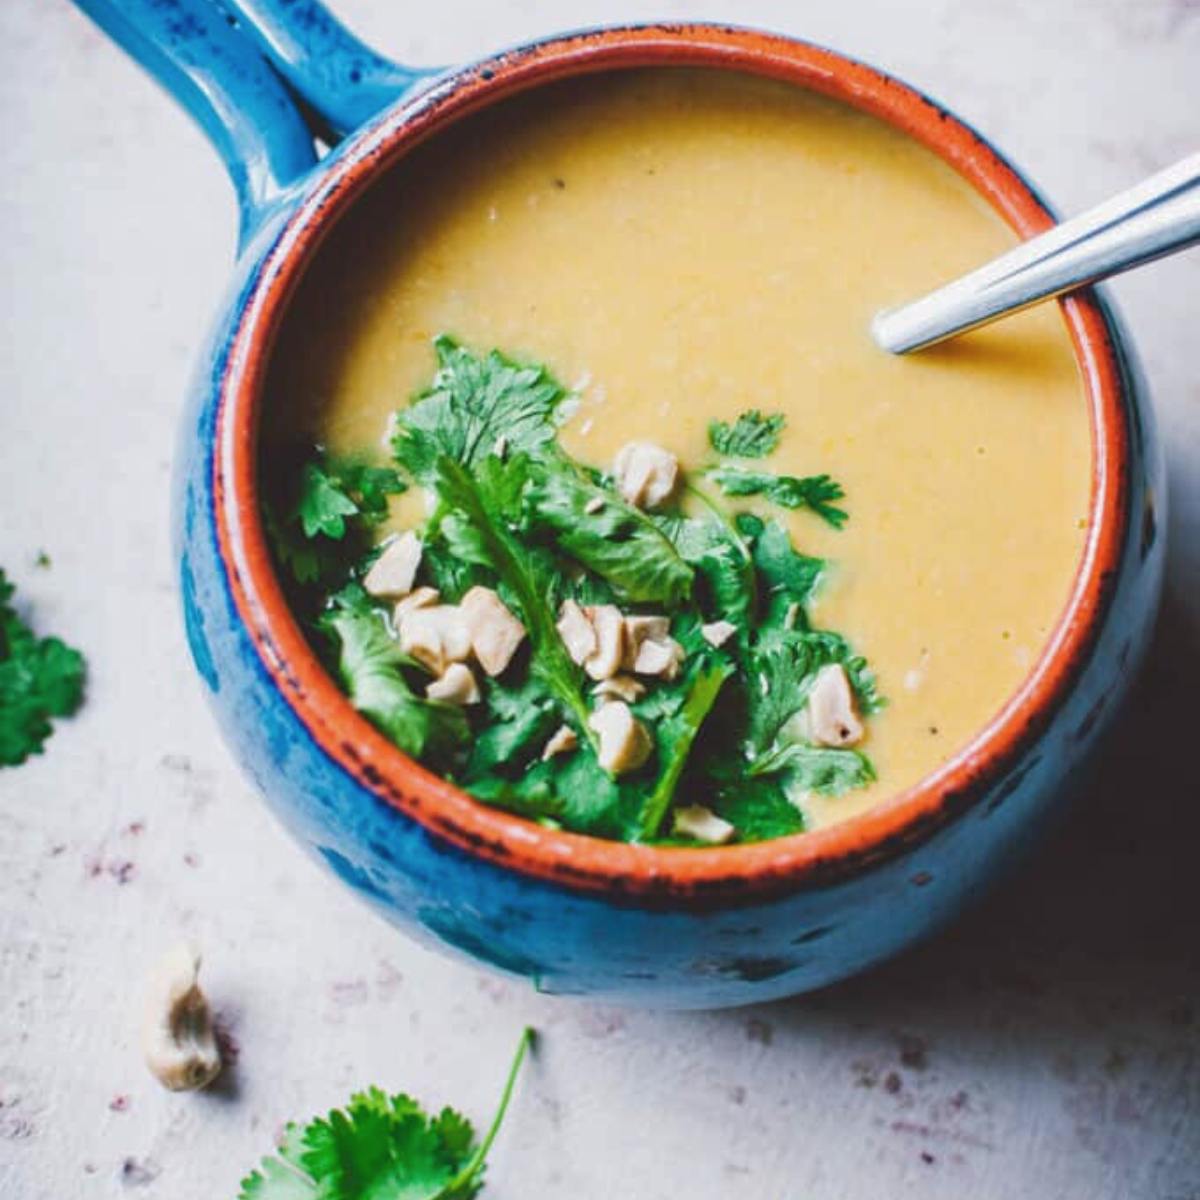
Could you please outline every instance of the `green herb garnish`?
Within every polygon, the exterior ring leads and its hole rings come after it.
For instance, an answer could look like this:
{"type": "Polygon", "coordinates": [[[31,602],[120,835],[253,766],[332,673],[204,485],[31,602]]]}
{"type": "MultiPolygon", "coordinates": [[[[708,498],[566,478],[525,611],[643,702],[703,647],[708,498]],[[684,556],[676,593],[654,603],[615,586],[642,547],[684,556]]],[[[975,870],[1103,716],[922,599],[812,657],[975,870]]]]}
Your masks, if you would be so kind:
{"type": "Polygon", "coordinates": [[[567,392],[543,367],[520,365],[494,350],[484,358],[477,357],[444,334],[433,342],[439,365],[432,386],[397,416],[393,440],[396,461],[418,482],[429,484],[436,477],[438,457],[445,456],[467,468],[475,467],[491,454],[503,458],[508,453],[533,452],[553,442],[556,430],[554,416],[567,392]]]}
{"type": "MultiPolygon", "coordinates": [[[[292,468],[266,515],[279,558],[290,571],[293,603],[353,704],[398,746],[490,804],[572,831],[632,841],[676,841],[670,814],[678,804],[704,804],[733,824],[739,841],[781,836],[804,828],[799,801],[808,793],[838,794],[875,778],[869,759],[858,751],[812,744],[802,717],[818,670],[833,663],[843,667],[861,717],[881,705],[867,664],[838,633],[813,628],[808,613],[826,563],[797,549],[783,524],[727,508],[727,502],[687,478],[662,508],[647,512],[624,501],[614,478],[571,457],[557,440],[567,392],[546,369],[493,352],[480,356],[448,337],[439,337],[433,384],[394,416],[391,463],[346,466],[317,453],[292,468]],[[432,672],[403,654],[388,602],[368,596],[361,584],[377,554],[372,529],[387,513],[387,497],[409,484],[421,487],[430,499],[416,584],[438,589],[441,604],[457,605],[473,587],[491,588],[526,632],[518,652],[495,678],[476,671],[480,702],[460,708],[426,698],[432,672]],[[590,719],[606,698],[572,654],[558,626],[567,599],[583,606],[615,605],[623,622],[649,617],[672,654],[669,666],[641,669],[632,655],[621,667],[629,712],[643,735],[637,757],[602,760],[603,742],[590,719]],[[552,737],[569,743],[545,754],[552,737]]],[[[837,527],[845,520],[842,488],[827,476],[796,479],[724,464],[702,474],[728,497],[763,496],[788,508],[807,507],[837,527]]],[[[712,447],[730,458],[761,458],[777,448],[785,418],[753,411],[709,427],[712,447]]]]}
{"type": "Polygon", "coordinates": [[[365,535],[368,529],[387,515],[388,496],[401,493],[408,488],[395,469],[349,461],[337,462],[320,453],[296,466],[283,454],[284,466],[269,477],[273,496],[266,510],[266,527],[277,557],[298,584],[335,587],[345,580],[348,563],[361,555],[370,544],[365,535]]]}
{"type": "Polygon", "coordinates": [[[826,475],[798,477],[746,470],[730,466],[721,466],[707,471],[707,476],[727,495],[739,497],[762,495],[771,502],[787,509],[808,508],[835,528],[842,528],[849,514],[832,503],[845,497],[841,485],[826,475]]]}
{"type": "Polygon", "coordinates": [[[414,693],[404,674],[421,675],[420,665],[403,656],[387,626],[382,612],[371,606],[362,590],[352,587],[335,596],[330,607],[319,619],[319,625],[330,637],[336,649],[336,672],[353,705],[405,752],[436,766],[449,764],[456,749],[469,737],[469,728],[462,708],[425,699],[414,693]]]}
{"type": "Polygon", "coordinates": [[[15,589],[0,568],[0,766],[14,766],[23,763],[30,755],[41,753],[52,731],[51,718],[69,716],[77,710],[82,700],[84,661],[81,654],[55,637],[38,638],[11,605],[15,589]]]}
{"type": "Polygon", "coordinates": [[[480,1142],[470,1121],[449,1106],[432,1116],[413,1098],[403,1093],[389,1096],[376,1087],[352,1096],[346,1107],[302,1125],[288,1124],[276,1155],[267,1157],[240,1185],[239,1200],[470,1200],[481,1191],[486,1158],[508,1107],[518,1071],[534,1034],[527,1028],[522,1035],[493,1120],[480,1142]]]}
{"type": "Polygon", "coordinates": [[[711,421],[708,428],[709,443],[717,453],[730,457],[749,458],[762,458],[770,454],[777,448],[786,420],[783,414],[774,414],[766,416],[758,410],[749,410],[739,416],[732,425],[719,420],[711,421]]]}

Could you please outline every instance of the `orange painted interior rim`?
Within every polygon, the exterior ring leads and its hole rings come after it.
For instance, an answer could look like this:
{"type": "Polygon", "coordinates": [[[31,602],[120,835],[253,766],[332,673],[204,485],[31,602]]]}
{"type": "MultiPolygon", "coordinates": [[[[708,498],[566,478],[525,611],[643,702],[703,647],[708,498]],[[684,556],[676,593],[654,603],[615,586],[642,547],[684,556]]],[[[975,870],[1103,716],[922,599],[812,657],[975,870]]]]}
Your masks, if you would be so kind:
{"type": "Polygon", "coordinates": [[[1066,607],[1028,677],[983,730],[947,763],[914,786],[859,815],[827,828],[765,842],[714,848],[670,848],[635,845],[553,830],[478,802],[403,754],[356,711],[324,670],[289,610],[274,570],[258,507],[257,434],[266,373],[275,333],[304,266],[331,225],[378,174],[426,138],[476,110],[521,91],[573,75],[631,67],[681,65],[729,68],[780,79],[842,100],[904,131],[938,154],[982,194],[1018,234],[1029,237],[1053,221],[1027,183],[978,135],[920,93],[872,68],[816,46],[761,32],[700,24],[632,27],[570,35],[505,53],[462,70],[369,126],[317,177],[268,250],[238,318],[219,390],[213,475],[216,532],[236,609],[279,691],[326,754],[374,794],[455,847],[509,870],[590,894],[647,903],[745,902],[845,877],[910,847],[965,809],[1012,768],[1070,690],[1105,614],[1128,523],[1128,417],[1119,362],[1107,323],[1095,300],[1084,294],[1061,302],[1084,383],[1092,433],[1093,471],[1086,544],[1066,607]]]}

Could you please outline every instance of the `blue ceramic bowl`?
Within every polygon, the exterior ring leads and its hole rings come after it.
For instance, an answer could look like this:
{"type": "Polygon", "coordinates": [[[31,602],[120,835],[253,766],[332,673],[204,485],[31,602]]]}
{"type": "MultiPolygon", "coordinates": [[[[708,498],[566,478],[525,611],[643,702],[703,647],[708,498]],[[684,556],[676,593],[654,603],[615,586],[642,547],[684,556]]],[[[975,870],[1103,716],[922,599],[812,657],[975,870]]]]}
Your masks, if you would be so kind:
{"type": "Polygon", "coordinates": [[[887,75],[817,47],[752,31],[697,25],[613,29],[552,38],[432,79],[383,61],[308,0],[304,0],[78,0],[86,10],[160,78],[196,116],[226,160],[241,202],[241,248],[232,288],[194,379],[177,460],[177,543],[188,640],[226,738],[283,823],[371,905],[412,935],[529,979],[542,991],[677,1007],[713,1007],[765,1000],[820,987],[878,962],[939,928],[991,882],[1062,806],[1067,784],[1102,735],[1145,648],[1160,592],[1162,467],[1148,408],[1122,332],[1104,301],[1085,292],[1062,303],[1085,385],[1093,432],[1093,492],[1085,554],[1066,610],[1030,677],[974,741],[933,776],[870,812],[829,829],[755,845],[693,850],[630,846],[552,831],[481,805],[405,757],[355,712],[323,672],[285,606],[260,525],[256,472],[257,425],[270,346],[295,284],[328,229],[378,175],[421,140],[502,97],[575,74],[660,64],[700,65],[767,75],[825,93],[872,113],[924,143],[962,174],[1022,236],[1041,230],[1052,220],[1024,178],[951,114],[887,75]],[[319,164],[314,157],[314,132],[339,147],[319,164]]]}

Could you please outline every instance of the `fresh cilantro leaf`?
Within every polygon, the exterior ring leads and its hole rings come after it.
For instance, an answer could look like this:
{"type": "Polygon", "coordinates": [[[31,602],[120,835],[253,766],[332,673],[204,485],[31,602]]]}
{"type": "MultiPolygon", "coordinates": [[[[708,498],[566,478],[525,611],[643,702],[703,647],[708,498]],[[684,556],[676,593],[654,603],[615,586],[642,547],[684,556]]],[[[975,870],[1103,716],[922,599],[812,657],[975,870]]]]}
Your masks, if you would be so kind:
{"type": "Polygon", "coordinates": [[[803,707],[819,664],[806,641],[778,628],[761,632],[750,662],[750,678],[747,685],[749,700],[748,743],[757,759],[769,751],[786,722],[803,707]]]}
{"type": "Polygon", "coordinates": [[[298,523],[282,523],[270,507],[265,507],[263,515],[266,532],[279,564],[289,572],[294,582],[302,586],[331,583],[344,573],[343,555],[337,545],[324,538],[311,540],[305,537],[298,523]]]}
{"type": "Polygon", "coordinates": [[[549,784],[554,798],[554,810],[567,828],[595,836],[626,839],[631,835],[630,813],[636,811],[644,784],[635,776],[616,781],[601,768],[595,756],[582,747],[572,753],[556,756],[546,763],[536,763],[527,776],[530,785],[549,784]]]}
{"type": "Polygon", "coordinates": [[[557,610],[564,600],[571,599],[582,606],[617,603],[618,596],[610,583],[574,564],[567,564],[565,569],[559,572],[553,583],[552,606],[557,610]]]}
{"type": "Polygon", "coordinates": [[[761,580],[767,605],[761,621],[768,625],[782,624],[803,614],[821,578],[825,565],[824,560],[802,554],[795,550],[787,531],[779,522],[771,521],[763,526],[753,544],[753,558],[761,580]]]}
{"type": "Polygon", "coordinates": [[[408,754],[432,764],[444,764],[469,743],[469,731],[463,710],[453,705],[427,700],[414,694],[405,679],[401,669],[415,669],[417,664],[403,655],[388,630],[382,612],[358,604],[336,605],[320,617],[319,626],[335,639],[338,653],[337,671],[353,705],[408,754]]]}
{"type": "Polygon", "coordinates": [[[71,715],[81,704],[85,662],[80,654],[55,637],[37,638],[11,605],[14,588],[0,568],[0,766],[15,766],[43,750],[45,741],[52,731],[50,718],[71,715]]]}
{"type": "Polygon", "coordinates": [[[562,823],[563,806],[554,784],[544,771],[535,767],[514,778],[494,773],[478,776],[463,785],[475,798],[493,806],[535,820],[562,823]]]}
{"type": "Polygon", "coordinates": [[[876,679],[865,657],[855,653],[851,645],[845,637],[833,631],[812,629],[798,631],[795,635],[807,643],[818,666],[836,663],[843,666],[855,693],[859,709],[864,714],[871,715],[885,707],[886,702],[878,693],[876,679]]]}
{"type": "Polygon", "coordinates": [[[455,549],[468,560],[489,568],[503,585],[506,602],[512,601],[527,631],[532,649],[531,669],[572,717],[579,731],[589,738],[588,707],[581,694],[581,672],[565,650],[556,627],[556,618],[546,599],[552,585],[542,560],[521,543],[510,530],[505,514],[513,493],[513,477],[522,478],[522,459],[504,463],[492,455],[483,459],[473,475],[460,463],[444,454],[434,460],[432,483],[444,510],[455,514],[455,549]]]}
{"type": "MultiPolygon", "coordinates": [[[[405,491],[406,485],[394,469],[349,461],[333,461],[314,449],[303,462],[280,480],[268,477],[268,499],[264,513],[265,526],[279,562],[299,585],[338,586],[348,575],[352,564],[368,547],[363,528],[379,521],[387,514],[387,496],[405,491]]],[[[296,457],[294,452],[280,456],[291,464],[296,457]]]]}
{"type": "Polygon", "coordinates": [[[702,604],[707,618],[728,620],[738,627],[739,643],[745,647],[757,605],[757,588],[755,570],[749,549],[736,531],[714,516],[703,518],[677,517],[662,518],[660,524],[682,558],[694,568],[703,582],[702,604]]]}
{"type": "Polygon", "coordinates": [[[656,837],[670,807],[696,738],[705,720],[713,709],[722,687],[733,669],[731,664],[723,663],[700,670],[690,682],[683,704],[677,713],[659,722],[654,729],[663,769],[641,808],[639,834],[642,841],[656,837]]]}
{"type": "Polygon", "coordinates": [[[518,687],[508,687],[491,680],[484,696],[485,719],[473,742],[467,776],[469,789],[473,786],[471,780],[494,771],[520,769],[544,746],[545,742],[563,720],[562,709],[544,683],[534,675],[518,687]]]}
{"type": "Polygon", "coordinates": [[[858,750],[819,747],[800,740],[786,741],[757,761],[751,768],[752,773],[763,777],[783,773],[784,788],[793,796],[798,792],[815,792],[831,796],[838,796],[874,781],[876,777],[872,762],[858,750]]]}
{"type": "Polygon", "coordinates": [[[428,485],[435,476],[438,457],[445,456],[466,467],[474,467],[495,451],[501,439],[511,453],[529,452],[545,446],[555,439],[555,412],[567,393],[543,367],[519,365],[495,350],[481,359],[444,334],[434,342],[439,367],[430,389],[396,414],[392,448],[397,462],[417,480],[428,485]]]}
{"type": "Polygon", "coordinates": [[[431,1117],[415,1099],[403,1094],[388,1096],[376,1087],[352,1096],[347,1106],[300,1126],[288,1125],[276,1156],[267,1157],[240,1185],[239,1200],[470,1200],[481,1190],[486,1158],[510,1101],[516,1077],[532,1037],[532,1029],[524,1030],[505,1083],[498,1109],[482,1141],[476,1145],[472,1124],[450,1107],[431,1117]]]}
{"type": "Polygon", "coordinates": [[[668,538],[646,514],[586,478],[574,465],[559,456],[528,461],[526,486],[523,495],[523,529],[551,534],[557,548],[609,583],[621,599],[676,608],[690,597],[694,573],[668,538]]]}
{"type": "Polygon", "coordinates": [[[707,471],[707,477],[717,484],[725,494],[738,497],[762,495],[775,504],[790,509],[808,508],[835,528],[842,528],[849,514],[832,503],[845,497],[843,487],[827,475],[799,477],[752,471],[732,466],[721,466],[707,471]]]}
{"type": "Polygon", "coordinates": [[[423,551],[420,570],[423,578],[438,590],[444,603],[458,603],[471,588],[477,585],[495,586],[494,574],[478,563],[465,560],[455,553],[452,546],[442,534],[441,529],[435,526],[427,530],[423,542],[423,551]]]}
{"type": "Polygon", "coordinates": [[[756,409],[741,414],[732,425],[719,420],[710,421],[708,432],[710,444],[720,454],[731,457],[750,458],[759,458],[767,456],[777,448],[786,420],[783,414],[765,415],[756,409]]]}
{"type": "Polygon", "coordinates": [[[408,486],[395,469],[356,462],[336,464],[332,471],[344,490],[356,499],[357,507],[362,516],[370,520],[376,520],[388,515],[388,496],[405,493],[408,486]]]}
{"type": "Polygon", "coordinates": [[[777,776],[761,776],[723,781],[709,801],[712,810],[735,826],[738,841],[745,842],[767,840],[802,832],[804,828],[803,815],[788,797],[777,776]]]}
{"type": "Polygon", "coordinates": [[[337,540],[346,534],[346,517],[356,515],[360,509],[340,483],[315,461],[304,464],[301,474],[301,488],[295,511],[301,527],[306,537],[311,538],[321,535],[337,540]]]}
{"type": "Polygon", "coordinates": [[[817,673],[823,666],[836,663],[843,666],[855,691],[860,710],[867,715],[882,707],[873,676],[863,658],[855,654],[847,640],[837,633],[819,630],[771,628],[760,631],[750,663],[748,741],[756,758],[751,773],[760,773],[778,768],[763,765],[763,760],[769,753],[787,722],[804,707],[817,673]]]}

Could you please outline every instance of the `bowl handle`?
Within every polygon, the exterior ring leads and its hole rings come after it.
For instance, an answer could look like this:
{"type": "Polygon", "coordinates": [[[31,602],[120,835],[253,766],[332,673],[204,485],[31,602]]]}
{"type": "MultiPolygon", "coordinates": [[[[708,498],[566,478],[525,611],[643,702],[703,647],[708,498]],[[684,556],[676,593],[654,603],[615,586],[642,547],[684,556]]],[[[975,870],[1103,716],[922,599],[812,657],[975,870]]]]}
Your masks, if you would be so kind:
{"type": "Polygon", "coordinates": [[[441,72],[441,68],[414,68],[402,66],[374,52],[337,20],[324,4],[311,0],[224,0],[225,5],[237,14],[266,57],[324,124],[323,135],[328,143],[348,135],[426,78],[441,72]]]}
{"type": "Polygon", "coordinates": [[[201,127],[224,162],[237,194],[240,222],[240,241],[243,245],[290,185],[316,162],[312,134],[280,79],[249,39],[234,28],[223,10],[210,0],[74,0],[77,4],[166,89],[201,127]]]}
{"type": "Polygon", "coordinates": [[[295,183],[316,163],[315,136],[331,144],[434,71],[406,70],[373,53],[313,0],[243,0],[74,0],[76,4],[167,89],[202,128],[225,163],[237,195],[240,222],[239,245],[244,247],[269,213],[286,200],[295,183]],[[289,89],[289,84],[310,107],[314,118],[309,124],[289,89]]]}

